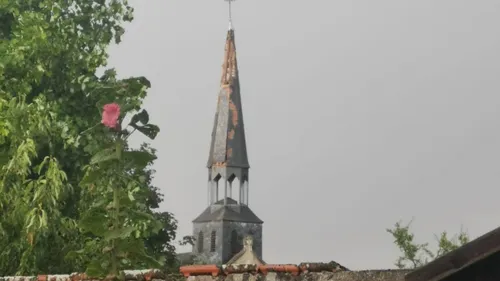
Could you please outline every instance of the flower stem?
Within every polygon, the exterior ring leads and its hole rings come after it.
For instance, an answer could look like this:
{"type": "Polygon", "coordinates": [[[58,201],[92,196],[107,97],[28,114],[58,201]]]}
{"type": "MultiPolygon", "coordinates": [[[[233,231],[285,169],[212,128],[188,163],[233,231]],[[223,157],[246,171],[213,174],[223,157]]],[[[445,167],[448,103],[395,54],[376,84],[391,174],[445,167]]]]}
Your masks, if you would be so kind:
{"type": "MultiPolygon", "coordinates": [[[[119,194],[119,190],[115,185],[113,188],[113,196],[114,222],[113,224],[115,229],[119,228],[120,226],[119,217],[120,207],[119,194]]],[[[112,239],[112,252],[111,263],[112,267],[111,271],[111,275],[115,277],[118,277],[118,267],[116,243],[116,239],[112,239]]]]}
{"type": "Polygon", "coordinates": [[[81,132],[79,135],[82,135],[87,132],[93,129],[102,123],[98,123],[93,126],[81,132]]]}

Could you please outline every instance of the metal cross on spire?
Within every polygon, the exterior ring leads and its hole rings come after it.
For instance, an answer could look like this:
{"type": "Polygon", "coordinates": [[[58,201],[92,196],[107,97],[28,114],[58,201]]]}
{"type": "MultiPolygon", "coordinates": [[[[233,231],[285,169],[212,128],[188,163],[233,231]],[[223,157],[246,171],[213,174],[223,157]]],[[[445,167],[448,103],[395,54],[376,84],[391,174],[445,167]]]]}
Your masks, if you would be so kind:
{"type": "Polygon", "coordinates": [[[226,0],[224,1],[228,2],[229,12],[229,30],[232,30],[233,29],[232,18],[232,10],[231,3],[236,0],[226,0]]]}

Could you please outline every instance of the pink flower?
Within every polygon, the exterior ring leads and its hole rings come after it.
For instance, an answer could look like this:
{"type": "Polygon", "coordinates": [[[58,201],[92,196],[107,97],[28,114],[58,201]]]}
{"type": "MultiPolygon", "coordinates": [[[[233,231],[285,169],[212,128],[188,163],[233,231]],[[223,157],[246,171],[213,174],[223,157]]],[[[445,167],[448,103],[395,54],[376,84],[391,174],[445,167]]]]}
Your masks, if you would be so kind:
{"type": "Polygon", "coordinates": [[[101,123],[105,126],[109,128],[116,128],[118,124],[118,120],[120,113],[120,106],[115,103],[111,103],[109,104],[104,105],[102,115],[102,119],[101,123]]]}

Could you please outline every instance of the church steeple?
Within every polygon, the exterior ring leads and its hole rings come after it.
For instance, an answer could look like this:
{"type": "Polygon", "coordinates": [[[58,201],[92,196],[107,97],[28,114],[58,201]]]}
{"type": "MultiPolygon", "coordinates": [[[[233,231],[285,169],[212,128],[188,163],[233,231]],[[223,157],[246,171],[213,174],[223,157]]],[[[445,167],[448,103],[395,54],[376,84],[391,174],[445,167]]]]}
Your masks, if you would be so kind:
{"type": "Polygon", "coordinates": [[[224,205],[227,205],[227,199],[232,197],[233,182],[236,177],[240,181],[239,194],[238,203],[248,205],[248,174],[249,166],[247,154],[246,144],[238,70],[234,30],[231,26],[227,33],[218,100],[214,123],[210,148],[210,152],[207,167],[209,170],[209,202],[212,206],[218,199],[220,190],[223,192],[224,205]],[[219,183],[223,183],[223,189],[219,190],[219,183]]]}
{"type": "MultiPolygon", "coordinates": [[[[250,246],[255,257],[262,260],[262,235],[263,223],[248,206],[249,183],[249,166],[247,154],[242,107],[234,30],[231,23],[227,33],[220,86],[210,148],[209,158],[207,163],[208,173],[208,205],[200,215],[193,220],[193,234],[196,239],[196,243],[193,247],[192,254],[199,259],[208,263],[223,264],[227,262],[235,255],[242,252],[244,237],[250,237],[253,242],[250,246]],[[233,196],[233,188],[236,192],[240,195],[233,196]]],[[[232,0],[227,0],[231,5],[232,0]]]]}

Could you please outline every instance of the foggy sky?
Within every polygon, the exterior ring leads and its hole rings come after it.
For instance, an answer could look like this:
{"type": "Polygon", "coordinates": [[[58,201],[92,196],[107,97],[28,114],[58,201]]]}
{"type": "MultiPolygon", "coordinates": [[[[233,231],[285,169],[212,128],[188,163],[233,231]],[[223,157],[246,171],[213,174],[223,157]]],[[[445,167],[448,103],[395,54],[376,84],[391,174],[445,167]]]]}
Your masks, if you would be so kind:
{"type": "MultiPolygon", "coordinates": [[[[500,0],[420,0],[416,1],[386,0],[341,0],[289,1],[239,0],[232,6],[242,91],[243,110],[250,164],[250,207],[264,222],[263,259],[269,263],[298,263],[304,261],[336,261],[350,269],[373,268],[392,268],[398,253],[389,234],[385,230],[399,220],[411,221],[419,242],[434,242],[434,234],[444,230],[456,233],[462,225],[474,238],[498,226],[498,198],[500,194],[500,0]]],[[[122,77],[145,75],[153,84],[145,105],[154,121],[162,130],[152,145],[158,149],[156,184],[166,196],[161,209],[173,212],[179,221],[179,236],[191,234],[192,221],[207,205],[206,164],[219,84],[227,25],[227,4],[221,0],[134,0],[136,20],[129,26],[121,44],[112,48],[110,63],[122,77]]]]}

